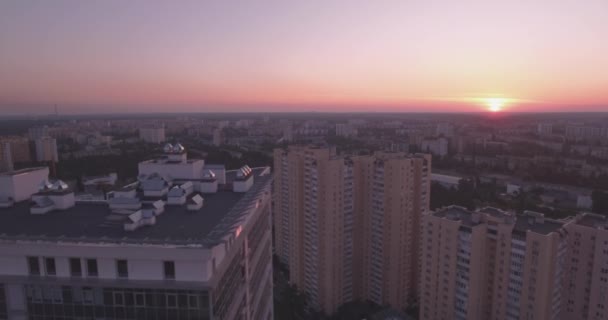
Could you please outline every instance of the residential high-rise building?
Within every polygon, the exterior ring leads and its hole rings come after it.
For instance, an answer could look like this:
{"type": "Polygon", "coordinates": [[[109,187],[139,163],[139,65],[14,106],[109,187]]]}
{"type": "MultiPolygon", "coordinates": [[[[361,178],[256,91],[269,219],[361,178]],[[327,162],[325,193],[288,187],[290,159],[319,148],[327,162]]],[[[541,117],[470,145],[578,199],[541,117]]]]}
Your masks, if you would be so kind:
{"type": "Polygon", "coordinates": [[[0,172],[11,171],[14,169],[14,165],[11,147],[9,143],[3,142],[0,141],[0,172]]]}
{"type": "Polygon", "coordinates": [[[15,136],[0,137],[0,171],[8,171],[13,169],[15,163],[24,163],[31,162],[30,144],[27,138],[15,136]]]}
{"type": "Polygon", "coordinates": [[[553,134],[553,124],[551,123],[539,123],[537,126],[537,133],[542,136],[548,136],[553,134]]]}
{"type": "MultiPolygon", "coordinates": [[[[163,173],[141,173],[140,181],[112,192],[107,200],[80,202],[63,182],[45,182],[39,185],[39,179],[12,179],[10,183],[31,184],[36,190],[27,201],[7,203],[6,208],[0,208],[0,318],[17,319],[212,319],[230,320],[235,319],[273,320],[271,221],[270,167],[226,171],[226,180],[217,188],[218,181],[212,171],[201,172],[202,179],[184,180],[185,174],[170,174],[173,162],[155,163],[158,168],[165,166],[163,173]]],[[[152,164],[143,164],[148,170],[152,164]]],[[[14,187],[19,190],[26,186],[14,187]]]]}
{"type": "Polygon", "coordinates": [[[32,127],[28,129],[28,135],[29,139],[33,141],[40,138],[49,137],[49,127],[47,126],[42,126],[38,127],[32,127]]]}
{"type": "Polygon", "coordinates": [[[432,154],[438,156],[442,157],[447,155],[449,150],[449,142],[447,138],[443,137],[431,139],[425,139],[421,141],[420,147],[423,152],[427,152],[432,154]]]}
{"type": "Polygon", "coordinates": [[[461,207],[451,206],[426,215],[423,220],[420,309],[421,320],[444,319],[514,319],[564,320],[569,319],[593,320],[608,319],[606,293],[608,289],[608,225],[605,217],[591,214],[579,214],[576,218],[563,221],[548,219],[539,213],[529,212],[519,215],[491,208],[487,208],[472,212],[461,207]]]}
{"type": "Polygon", "coordinates": [[[39,162],[58,162],[58,157],[57,144],[56,139],[49,137],[42,137],[34,141],[36,154],[36,160],[39,162]]]}
{"type": "Polygon", "coordinates": [[[336,135],[342,137],[349,137],[356,136],[358,131],[353,125],[345,123],[338,123],[340,124],[336,124],[336,135]]]}
{"type": "Polygon", "coordinates": [[[146,127],[139,128],[139,135],[140,139],[146,142],[158,144],[166,141],[165,130],[164,126],[150,126],[146,127]]]}
{"type": "Polygon", "coordinates": [[[335,312],[340,305],[355,300],[371,300],[379,304],[404,309],[417,299],[418,245],[418,228],[421,216],[428,210],[430,180],[430,156],[422,156],[383,152],[367,156],[338,156],[333,149],[301,146],[292,146],[287,149],[276,149],[274,153],[275,182],[274,189],[274,202],[275,250],[280,259],[288,266],[290,273],[290,282],[308,294],[314,307],[328,314],[335,312]]]}
{"type": "Polygon", "coordinates": [[[223,131],[221,128],[217,128],[213,130],[212,142],[214,146],[221,146],[223,143],[224,145],[224,136],[223,131]]]}
{"type": "Polygon", "coordinates": [[[563,299],[564,306],[562,319],[601,320],[608,319],[608,221],[606,216],[591,214],[578,214],[573,221],[566,226],[569,237],[569,252],[566,267],[568,275],[565,285],[565,295],[563,299]]]}

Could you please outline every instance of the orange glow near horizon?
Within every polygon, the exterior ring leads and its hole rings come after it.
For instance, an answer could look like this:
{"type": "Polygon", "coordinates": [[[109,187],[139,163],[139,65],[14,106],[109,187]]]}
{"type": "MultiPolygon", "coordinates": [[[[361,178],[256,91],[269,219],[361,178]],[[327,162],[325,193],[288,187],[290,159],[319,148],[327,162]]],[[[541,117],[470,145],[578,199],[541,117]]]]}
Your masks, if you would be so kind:
{"type": "Polygon", "coordinates": [[[85,2],[62,0],[50,2],[10,0],[0,2],[0,37],[2,44],[0,63],[0,114],[49,113],[57,104],[61,112],[162,112],[283,111],[374,112],[489,112],[608,111],[608,71],[608,41],[608,0],[484,1],[402,1],[396,0],[357,2],[335,0],[246,2],[184,0],[179,3],[141,0],[127,1],[113,0],[85,2]]]}

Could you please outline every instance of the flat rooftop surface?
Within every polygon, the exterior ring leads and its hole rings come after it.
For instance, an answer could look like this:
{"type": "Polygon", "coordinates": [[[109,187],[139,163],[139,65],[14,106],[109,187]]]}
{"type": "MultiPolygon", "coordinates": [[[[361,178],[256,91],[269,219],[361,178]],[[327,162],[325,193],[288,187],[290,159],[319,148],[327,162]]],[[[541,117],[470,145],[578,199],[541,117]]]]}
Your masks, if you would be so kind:
{"type": "Polygon", "coordinates": [[[4,172],[0,173],[0,176],[13,176],[26,173],[33,172],[41,170],[48,169],[47,167],[35,167],[31,168],[27,168],[16,170],[4,172]]]}
{"type": "Polygon", "coordinates": [[[602,226],[608,226],[608,219],[605,219],[607,218],[596,215],[584,215],[577,223],[577,224],[588,227],[595,228],[602,226]]]}
{"type": "Polygon", "coordinates": [[[473,220],[473,212],[461,207],[455,206],[451,206],[449,207],[443,208],[433,213],[437,217],[438,217],[454,221],[460,221],[463,225],[471,227],[480,224],[480,221],[475,222],[473,220]]]}
{"type": "Polygon", "coordinates": [[[550,219],[544,218],[544,221],[542,223],[538,222],[533,222],[535,218],[528,216],[522,215],[518,215],[517,218],[516,223],[514,227],[514,231],[519,231],[524,233],[529,230],[538,234],[547,235],[553,232],[555,232],[562,228],[564,224],[563,222],[555,221],[550,219]]]}
{"type": "Polygon", "coordinates": [[[67,241],[129,243],[186,245],[191,244],[213,245],[219,243],[226,234],[235,230],[244,217],[247,209],[255,205],[255,201],[260,194],[268,190],[272,178],[272,174],[260,175],[266,168],[255,168],[254,184],[247,193],[235,193],[231,191],[220,191],[214,194],[203,194],[204,204],[200,210],[189,211],[185,205],[174,206],[165,204],[165,210],[161,215],[156,217],[156,224],[152,226],[145,226],[133,231],[123,231],[123,223],[127,216],[113,213],[106,203],[77,203],[75,207],[62,211],[57,210],[43,215],[33,215],[29,213],[30,203],[25,202],[6,209],[0,209],[0,239],[67,241]]]}

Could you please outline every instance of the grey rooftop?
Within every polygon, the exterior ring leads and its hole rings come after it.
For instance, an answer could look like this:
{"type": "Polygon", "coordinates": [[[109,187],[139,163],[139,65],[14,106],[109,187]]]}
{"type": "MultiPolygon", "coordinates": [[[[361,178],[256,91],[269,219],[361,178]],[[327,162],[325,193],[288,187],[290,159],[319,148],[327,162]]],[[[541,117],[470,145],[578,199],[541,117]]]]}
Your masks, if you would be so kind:
{"type": "Polygon", "coordinates": [[[10,208],[0,210],[0,240],[55,241],[101,243],[163,244],[178,245],[200,245],[208,247],[221,243],[226,235],[235,231],[245,216],[248,208],[255,206],[256,200],[262,193],[270,192],[271,174],[260,175],[268,168],[255,168],[254,173],[254,184],[247,193],[236,193],[228,191],[221,191],[214,194],[204,194],[204,206],[198,211],[188,211],[186,206],[177,206],[165,205],[165,212],[156,217],[156,225],[139,228],[134,231],[123,231],[123,223],[127,215],[113,214],[105,202],[79,202],[72,208],[62,211],[55,211],[42,215],[31,215],[29,209],[31,204],[27,202],[17,204],[10,208]]]}

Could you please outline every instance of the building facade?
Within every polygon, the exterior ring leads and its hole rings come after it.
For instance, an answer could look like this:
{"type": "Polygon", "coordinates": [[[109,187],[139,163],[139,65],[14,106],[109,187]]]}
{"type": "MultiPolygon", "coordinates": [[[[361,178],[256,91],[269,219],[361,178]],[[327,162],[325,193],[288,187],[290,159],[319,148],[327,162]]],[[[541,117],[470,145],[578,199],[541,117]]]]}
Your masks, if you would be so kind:
{"type": "Polygon", "coordinates": [[[402,153],[378,153],[368,156],[339,156],[330,148],[301,147],[293,146],[286,149],[277,149],[274,153],[275,178],[274,183],[274,202],[275,250],[281,261],[289,267],[290,281],[309,295],[313,307],[327,314],[335,312],[340,305],[355,300],[371,300],[379,304],[404,309],[417,299],[418,227],[422,214],[428,210],[430,179],[430,156],[413,156],[402,153]]]}
{"type": "Polygon", "coordinates": [[[145,142],[157,144],[164,143],[166,140],[165,132],[165,128],[161,126],[152,126],[148,127],[143,127],[139,129],[139,138],[145,142]]]}
{"type": "Polygon", "coordinates": [[[591,319],[607,319],[607,314],[603,311],[606,303],[606,274],[601,270],[608,270],[608,265],[605,254],[608,250],[605,218],[589,214],[582,214],[571,220],[563,221],[548,219],[539,213],[529,212],[518,215],[492,208],[486,208],[473,212],[454,205],[424,216],[423,223],[420,308],[421,319],[538,319],[542,320],[591,319]]]}
{"type": "Polygon", "coordinates": [[[41,162],[58,162],[58,157],[57,142],[55,138],[47,137],[42,137],[34,141],[35,147],[36,157],[36,161],[41,162]]]}

